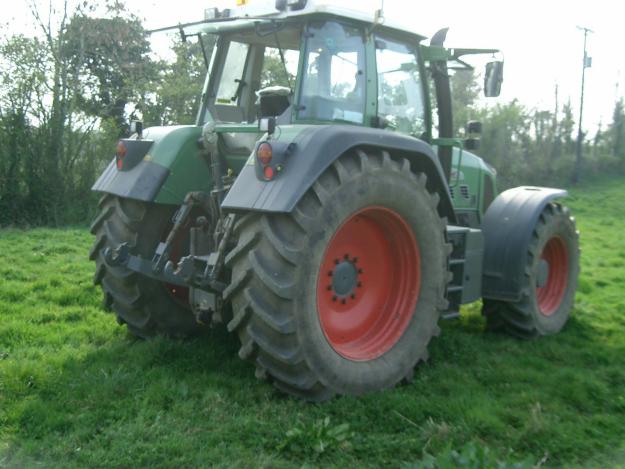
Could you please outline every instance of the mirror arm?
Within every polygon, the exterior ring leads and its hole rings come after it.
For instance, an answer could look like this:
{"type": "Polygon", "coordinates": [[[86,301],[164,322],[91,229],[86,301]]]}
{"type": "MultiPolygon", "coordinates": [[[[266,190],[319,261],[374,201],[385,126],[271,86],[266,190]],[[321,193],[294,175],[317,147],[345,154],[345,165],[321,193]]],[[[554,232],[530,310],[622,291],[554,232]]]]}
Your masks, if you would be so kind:
{"type": "Polygon", "coordinates": [[[493,54],[496,54],[502,52],[498,49],[489,49],[467,48],[456,48],[454,49],[450,49],[450,53],[451,59],[456,60],[463,56],[468,55],[493,54]]]}

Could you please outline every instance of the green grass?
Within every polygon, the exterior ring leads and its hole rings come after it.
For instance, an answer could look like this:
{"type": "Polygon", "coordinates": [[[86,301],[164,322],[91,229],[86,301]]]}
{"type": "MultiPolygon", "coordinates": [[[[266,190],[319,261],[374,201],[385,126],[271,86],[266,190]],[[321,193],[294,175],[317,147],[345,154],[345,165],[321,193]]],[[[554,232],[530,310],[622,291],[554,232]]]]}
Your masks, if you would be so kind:
{"type": "Polygon", "coordinates": [[[397,389],[360,398],[340,398],[322,405],[309,405],[283,396],[253,377],[253,368],[236,358],[237,342],[220,327],[200,339],[182,342],[161,339],[148,342],[132,339],[100,305],[100,293],[91,283],[93,265],[86,259],[92,238],[85,229],[0,231],[0,466],[18,467],[153,466],[177,467],[200,466],[255,467],[330,466],[452,467],[468,461],[470,467],[494,467],[498,461],[555,466],[625,466],[625,180],[610,179],[593,183],[574,191],[569,201],[577,219],[582,241],[582,273],[576,307],[569,323],[560,335],[528,343],[485,332],[478,304],[468,307],[461,321],[444,323],[442,336],[433,342],[430,362],[419,369],[413,382],[397,389]]]}

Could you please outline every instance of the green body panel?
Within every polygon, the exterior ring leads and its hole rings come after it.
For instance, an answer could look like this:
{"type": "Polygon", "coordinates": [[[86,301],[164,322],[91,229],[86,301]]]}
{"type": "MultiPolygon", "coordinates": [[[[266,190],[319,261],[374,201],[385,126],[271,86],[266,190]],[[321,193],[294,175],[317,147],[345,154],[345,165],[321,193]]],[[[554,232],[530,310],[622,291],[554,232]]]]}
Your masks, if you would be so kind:
{"type": "MultiPolygon", "coordinates": [[[[155,202],[165,204],[180,204],[189,191],[209,191],[213,188],[210,170],[198,151],[197,142],[201,135],[201,126],[173,126],[171,127],[155,127],[144,130],[144,138],[156,141],[145,159],[170,169],[169,176],[157,195],[155,202]]],[[[467,151],[454,148],[452,176],[449,182],[452,194],[452,201],[456,210],[473,211],[482,216],[485,210],[483,198],[483,185],[484,177],[490,177],[494,184],[495,176],[494,171],[479,157],[467,151]],[[462,195],[468,193],[468,198],[462,195]],[[467,185],[466,189],[460,188],[467,185]]],[[[225,158],[228,167],[234,174],[238,174],[246,163],[255,161],[250,156],[250,152],[232,151],[225,146],[220,137],[220,152],[225,158]]],[[[216,129],[219,134],[239,134],[243,133],[254,134],[260,139],[262,135],[255,124],[229,125],[217,125],[216,129]]],[[[291,142],[301,132],[309,126],[300,124],[298,125],[283,125],[273,139],[282,142],[291,142]]]]}
{"type": "Polygon", "coordinates": [[[220,135],[219,142],[219,154],[225,159],[227,167],[223,170],[229,170],[235,174],[239,173],[247,161],[251,153],[251,148],[232,148],[227,145],[226,139],[226,135],[230,136],[230,140],[245,136],[246,140],[255,142],[262,137],[263,133],[259,131],[257,124],[218,124],[215,128],[217,133],[220,135]]]}
{"type": "Polygon", "coordinates": [[[151,140],[155,142],[144,159],[169,169],[170,173],[154,201],[163,204],[180,204],[188,192],[197,190],[210,191],[211,185],[209,168],[197,150],[197,141],[201,134],[201,128],[196,126],[170,126],[168,127],[153,127],[146,129],[143,133],[143,138],[151,140]]]}
{"type": "MultiPolygon", "coordinates": [[[[156,141],[145,159],[170,169],[170,174],[155,199],[155,203],[172,204],[182,203],[186,194],[191,191],[210,191],[212,187],[210,170],[198,151],[197,142],[201,135],[201,126],[173,126],[171,127],[155,127],[144,130],[144,138],[156,141]]],[[[449,182],[453,195],[452,199],[455,210],[474,211],[481,217],[484,211],[483,196],[483,183],[485,175],[494,181],[495,177],[493,170],[479,157],[467,151],[454,148],[452,176],[449,182]],[[466,189],[460,188],[467,185],[466,189]],[[468,197],[462,195],[468,193],[468,197]]],[[[229,150],[220,137],[220,152],[225,158],[228,168],[237,175],[248,161],[254,163],[249,151],[237,151],[229,150]]],[[[262,135],[255,124],[229,125],[217,125],[216,129],[219,134],[230,134],[234,135],[243,133],[254,134],[260,139],[262,135]]],[[[274,140],[287,143],[293,141],[297,135],[308,127],[308,125],[280,125],[280,132],[273,136],[274,140]]]]}
{"type": "Polygon", "coordinates": [[[452,162],[452,172],[449,183],[453,205],[456,210],[471,211],[477,212],[480,219],[485,210],[484,199],[484,178],[490,178],[493,184],[493,195],[496,195],[495,174],[494,170],[487,165],[483,159],[465,150],[454,148],[452,162]]]}
{"type": "MultiPolygon", "coordinates": [[[[181,204],[189,191],[202,191],[209,192],[212,188],[212,179],[210,169],[198,150],[198,140],[201,136],[202,128],[198,126],[171,126],[169,127],[154,127],[146,129],[143,134],[144,139],[154,140],[154,144],[144,159],[169,169],[170,173],[154,201],[163,204],[181,204]]],[[[221,137],[219,147],[221,155],[225,157],[227,168],[235,174],[239,173],[250,157],[251,151],[229,149],[221,137]]],[[[238,125],[229,124],[216,126],[217,134],[255,134],[257,140],[263,136],[256,124],[244,124],[238,125]]],[[[274,135],[273,140],[284,142],[290,142],[303,130],[309,126],[303,125],[286,125],[280,127],[280,134],[274,135]]]]}

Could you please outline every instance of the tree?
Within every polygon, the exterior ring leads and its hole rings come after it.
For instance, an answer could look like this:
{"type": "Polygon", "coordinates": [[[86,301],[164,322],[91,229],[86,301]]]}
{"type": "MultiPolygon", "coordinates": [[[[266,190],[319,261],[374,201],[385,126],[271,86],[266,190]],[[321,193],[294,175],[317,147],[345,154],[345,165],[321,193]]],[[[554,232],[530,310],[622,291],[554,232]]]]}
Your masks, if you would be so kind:
{"type": "MultiPolygon", "coordinates": [[[[147,98],[142,104],[140,110],[147,125],[194,124],[201,98],[203,85],[206,74],[206,65],[199,42],[174,40],[173,47],[176,59],[171,63],[161,61],[154,65],[158,70],[158,79],[151,83],[147,98]]],[[[214,45],[214,37],[209,35],[204,38],[205,49],[209,54],[214,45]]],[[[206,57],[209,62],[210,57],[206,57]]]]}
{"type": "Polygon", "coordinates": [[[559,129],[558,134],[562,139],[564,143],[564,152],[567,154],[571,154],[575,152],[575,141],[572,136],[574,131],[575,121],[573,117],[573,113],[571,101],[569,99],[562,109],[562,117],[559,122],[559,129]]]}
{"type": "Polygon", "coordinates": [[[44,61],[41,44],[36,40],[19,35],[7,39],[0,43],[0,53],[2,68],[0,76],[0,224],[6,224],[16,219],[29,203],[28,198],[37,196],[41,173],[41,169],[32,145],[34,130],[31,122],[35,117],[34,110],[42,99],[43,82],[41,68],[33,65],[44,61]]]}
{"type": "Polygon", "coordinates": [[[51,7],[47,17],[42,16],[33,2],[31,8],[34,20],[40,31],[39,38],[12,37],[0,43],[0,162],[0,224],[19,222],[59,225],[70,220],[84,220],[88,215],[93,197],[89,189],[104,160],[110,160],[110,152],[89,153],[104,144],[111,149],[125,126],[127,104],[144,99],[146,84],[152,80],[148,73],[151,62],[147,56],[149,49],[141,24],[134,18],[122,17],[122,10],[117,3],[107,8],[118,13],[112,18],[98,19],[87,15],[95,11],[84,2],[71,12],[66,0],[57,15],[51,7]],[[110,128],[118,129],[111,136],[110,128]]]}
{"type": "Polygon", "coordinates": [[[132,102],[137,106],[142,102],[150,83],[156,82],[157,72],[155,65],[149,58],[150,49],[143,26],[137,17],[127,14],[118,3],[108,8],[114,16],[105,18],[96,18],[80,11],[71,18],[65,33],[66,39],[62,47],[63,60],[67,61],[74,74],[76,87],[74,91],[78,109],[87,115],[113,121],[118,128],[121,135],[128,131],[127,106],[132,102]]]}
{"type": "MultiPolygon", "coordinates": [[[[266,48],[263,60],[263,65],[261,73],[261,89],[270,86],[281,86],[291,88],[295,82],[296,77],[290,71],[286,70],[281,58],[279,50],[276,48],[266,48]]],[[[282,52],[286,55],[293,51],[287,50],[282,52]]]]}
{"type": "Polygon", "coordinates": [[[451,78],[452,105],[453,125],[457,132],[465,127],[468,122],[475,114],[475,103],[481,92],[481,87],[473,70],[458,70],[451,78]]]}
{"type": "Polygon", "coordinates": [[[625,162],[625,106],[622,98],[619,98],[615,104],[612,121],[609,131],[610,137],[610,149],[613,156],[625,162]]]}

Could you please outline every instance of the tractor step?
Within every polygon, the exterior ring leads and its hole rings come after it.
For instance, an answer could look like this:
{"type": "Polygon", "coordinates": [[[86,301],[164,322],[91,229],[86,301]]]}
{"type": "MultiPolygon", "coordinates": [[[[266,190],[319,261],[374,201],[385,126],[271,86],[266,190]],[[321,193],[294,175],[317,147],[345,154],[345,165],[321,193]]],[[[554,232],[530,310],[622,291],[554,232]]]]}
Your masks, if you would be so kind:
{"type": "Polygon", "coordinates": [[[481,230],[472,229],[467,227],[450,225],[447,228],[447,237],[452,246],[452,251],[448,263],[449,270],[452,274],[447,289],[447,298],[449,302],[449,310],[443,314],[443,318],[447,319],[459,316],[459,305],[470,303],[477,300],[481,297],[482,269],[482,261],[484,246],[483,236],[481,230]]]}

